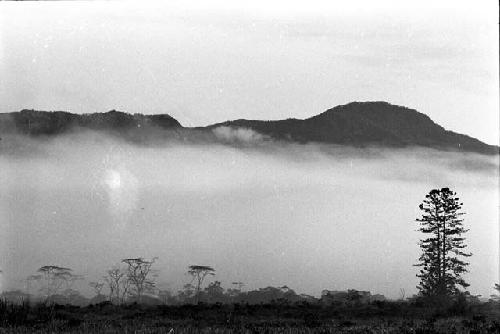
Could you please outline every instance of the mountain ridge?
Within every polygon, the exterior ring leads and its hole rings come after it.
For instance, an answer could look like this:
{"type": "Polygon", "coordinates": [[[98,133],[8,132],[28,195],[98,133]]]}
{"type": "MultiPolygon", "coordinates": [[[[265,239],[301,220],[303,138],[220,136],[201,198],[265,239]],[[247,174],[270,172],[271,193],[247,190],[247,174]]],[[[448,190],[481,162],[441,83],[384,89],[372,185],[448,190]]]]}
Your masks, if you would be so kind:
{"type": "Polygon", "coordinates": [[[498,146],[486,144],[472,137],[447,130],[433,121],[430,117],[413,109],[395,105],[381,101],[376,102],[354,102],[337,106],[317,115],[302,120],[298,119],[290,119],[275,121],[248,120],[242,119],[214,124],[208,127],[227,126],[233,126],[249,128],[266,135],[270,135],[275,138],[295,141],[303,143],[310,142],[330,143],[335,144],[361,146],[373,145],[394,147],[419,146],[439,149],[472,152],[487,154],[498,154],[499,150],[498,146]]]}
{"type": "Polygon", "coordinates": [[[314,142],[362,147],[369,146],[399,147],[418,146],[446,150],[487,154],[499,154],[499,146],[485,144],[475,138],[447,130],[435,122],[428,116],[413,109],[380,101],[374,102],[354,102],[334,107],[316,115],[303,119],[292,118],[281,120],[249,120],[245,119],[231,120],[202,127],[184,127],[174,118],[167,114],[144,115],[136,113],[131,114],[113,110],[104,113],[76,114],[63,111],[48,112],[24,109],[18,112],[0,114],[0,134],[15,132],[31,136],[52,136],[64,133],[76,128],[88,129],[107,132],[126,137],[133,133],[135,139],[139,133],[144,139],[152,128],[159,130],[174,130],[185,138],[196,132],[208,133],[218,127],[246,128],[276,140],[304,143],[314,142]]]}

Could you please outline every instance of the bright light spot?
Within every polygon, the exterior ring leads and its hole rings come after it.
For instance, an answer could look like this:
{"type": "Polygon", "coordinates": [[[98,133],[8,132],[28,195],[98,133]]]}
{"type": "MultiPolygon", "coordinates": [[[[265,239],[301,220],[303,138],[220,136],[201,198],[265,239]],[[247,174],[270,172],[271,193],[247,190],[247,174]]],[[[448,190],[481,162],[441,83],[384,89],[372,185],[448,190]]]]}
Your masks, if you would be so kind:
{"type": "Polygon", "coordinates": [[[106,170],[103,180],[103,184],[107,188],[108,206],[109,211],[121,224],[125,224],[128,219],[137,208],[138,192],[138,181],[134,175],[131,172],[124,168],[118,169],[110,169],[106,170]]]}
{"type": "Polygon", "coordinates": [[[121,177],[120,173],[114,170],[109,170],[106,175],[105,182],[111,189],[116,189],[120,188],[121,184],[121,177]]]}

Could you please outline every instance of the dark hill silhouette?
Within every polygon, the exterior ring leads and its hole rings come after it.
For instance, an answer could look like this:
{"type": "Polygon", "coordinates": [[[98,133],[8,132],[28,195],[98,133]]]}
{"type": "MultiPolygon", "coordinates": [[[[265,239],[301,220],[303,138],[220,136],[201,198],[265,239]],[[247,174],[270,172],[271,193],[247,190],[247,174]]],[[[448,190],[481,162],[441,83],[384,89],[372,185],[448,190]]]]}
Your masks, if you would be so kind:
{"type": "Polygon", "coordinates": [[[242,119],[215,124],[209,127],[227,126],[248,128],[277,139],[288,140],[303,143],[312,142],[359,146],[367,146],[372,145],[394,147],[419,146],[434,148],[438,149],[481,153],[486,154],[498,154],[499,150],[497,146],[489,145],[471,137],[446,130],[434,122],[426,115],[409,108],[393,105],[386,102],[353,102],[348,104],[335,107],[320,114],[304,120],[296,119],[290,119],[274,121],[246,120],[242,119]]]}
{"type": "Polygon", "coordinates": [[[79,115],[61,111],[48,112],[44,111],[28,110],[25,109],[18,112],[0,114],[0,131],[4,132],[14,132],[30,135],[55,135],[63,133],[76,128],[82,128],[121,133],[144,127],[158,127],[162,129],[181,128],[180,123],[169,115],[163,114],[154,115],[130,114],[114,110],[104,113],[96,113],[79,115]]]}
{"type": "Polygon", "coordinates": [[[206,127],[184,128],[177,120],[166,114],[150,115],[130,114],[113,110],[108,112],[79,115],[61,111],[51,112],[29,110],[0,114],[0,134],[14,132],[34,136],[44,135],[49,136],[60,134],[76,128],[90,129],[118,135],[130,140],[146,141],[159,136],[164,139],[175,138],[186,141],[207,140],[215,140],[211,130],[223,126],[248,128],[277,140],[305,143],[313,142],[361,147],[371,146],[394,147],[423,146],[436,149],[491,154],[499,154],[498,146],[488,145],[474,138],[447,130],[434,122],[426,115],[409,108],[393,105],[386,102],[353,102],[348,104],[335,107],[315,116],[305,119],[291,119],[271,121],[241,119],[214,124],[206,127]],[[169,136],[163,130],[175,130],[175,137],[169,136]],[[151,132],[152,128],[159,130],[153,136],[151,132]]]}

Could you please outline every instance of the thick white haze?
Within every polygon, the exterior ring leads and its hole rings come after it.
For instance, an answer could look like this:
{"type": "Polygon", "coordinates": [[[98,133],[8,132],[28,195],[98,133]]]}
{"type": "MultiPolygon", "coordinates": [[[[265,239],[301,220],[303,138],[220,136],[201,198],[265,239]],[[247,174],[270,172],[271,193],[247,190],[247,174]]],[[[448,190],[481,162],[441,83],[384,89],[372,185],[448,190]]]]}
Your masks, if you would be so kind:
{"type": "Polygon", "coordinates": [[[417,226],[418,206],[430,189],[447,186],[456,191],[464,204],[468,249],[474,253],[466,279],[471,283],[470,292],[490,296],[494,282],[498,282],[498,158],[415,149],[388,150],[378,149],[353,149],[320,145],[298,145],[273,142],[250,130],[220,128],[214,130],[221,142],[184,144],[171,141],[150,146],[134,144],[90,132],[62,136],[49,140],[30,140],[16,136],[2,138],[0,158],[0,219],[2,234],[0,243],[3,290],[22,286],[18,281],[41,266],[52,264],[66,266],[86,275],[88,281],[98,279],[106,269],[127,257],[158,257],[159,281],[169,283],[174,291],[188,281],[185,271],[190,264],[212,265],[217,271],[217,277],[227,288],[232,281],[245,281],[248,289],[285,284],[299,292],[318,295],[322,289],[341,289],[354,288],[397,298],[401,287],[410,295],[415,292],[417,268],[412,267],[419,255],[417,226]]]}

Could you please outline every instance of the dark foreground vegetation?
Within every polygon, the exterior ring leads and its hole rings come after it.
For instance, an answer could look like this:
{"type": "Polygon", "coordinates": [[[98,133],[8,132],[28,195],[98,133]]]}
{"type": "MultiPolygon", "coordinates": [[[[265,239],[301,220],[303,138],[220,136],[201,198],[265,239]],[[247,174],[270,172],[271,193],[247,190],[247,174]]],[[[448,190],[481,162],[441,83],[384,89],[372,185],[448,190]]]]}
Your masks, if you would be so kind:
{"type": "Polygon", "coordinates": [[[485,303],[469,303],[463,300],[458,300],[444,307],[430,304],[420,300],[413,301],[379,301],[367,304],[349,304],[291,303],[284,301],[275,301],[271,303],[254,305],[246,304],[206,304],[169,306],[165,305],[151,306],[137,304],[113,305],[109,301],[85,307],[41,303],[33,305],[28,303],[16,304],[4,301],[0,302],[0,333],[500,333],[500,303],[492,300],[485,303]]]}

